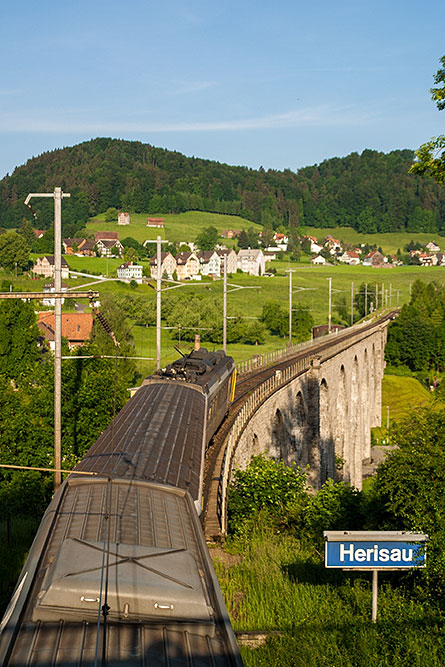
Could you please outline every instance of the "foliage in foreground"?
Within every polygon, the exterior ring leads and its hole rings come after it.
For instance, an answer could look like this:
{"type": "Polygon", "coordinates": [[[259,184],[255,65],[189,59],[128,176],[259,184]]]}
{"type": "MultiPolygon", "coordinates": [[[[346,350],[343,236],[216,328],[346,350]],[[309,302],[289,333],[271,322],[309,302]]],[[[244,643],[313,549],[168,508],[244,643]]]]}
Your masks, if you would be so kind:
{"type": "Polygon", "coordinates": [[[379,576],[378,622],[371,624],[371,576],[367,573],[345,573],[324,569],[322,554],[310,547],[306,547],[294,536],[276,532],[264,511],[254,514],[246,525],[245,535],[230,537],[225,550],[232,553],[223,561],[216,553],[213,560],[235,631],[278,631],[279,635],[268,640],[265,646],[255,649],[240,647],[245,666],[303,667],[314,666],[368,667],[373,664],[382,667],[404,667],[409,664],[437,667],[443,664],[445,640],[442,630],[444,616],[436,604],[416,599],[415,590],[406,586],[402,574],[386,573],[379,576]],[[234,564],[224,565],[231,558],[234,564]]]}
{"type": "Polygon", "coordinates": [[[259,510],[264,511],[268,522],[276,532],[285,532],[296,536],[300,542],[315,550],[322,549],[324,530],[404,530],[429,534],[430,540],[427,549],[427,568],[419,572],[412,572],[406,575],[416,581],[421,597],[445,601],[445,529],[443,523],[445,507],[445,409],[439,403],[435,409],[424,408],[401,422],[391,433],[391,442],[398,446],[387,457],[378,469],[375,482],[367,492],[360,492],[344,483],[326,482],[318,493],[314,494],[307,488],[304,474],[298,467],[287,467],[281,462],[274,462],[261,456],[253,457],[247,469],[235,471],[229,497],[229,525],[231,533],[239,536],[246,535],[252,516],[259,510]]]}

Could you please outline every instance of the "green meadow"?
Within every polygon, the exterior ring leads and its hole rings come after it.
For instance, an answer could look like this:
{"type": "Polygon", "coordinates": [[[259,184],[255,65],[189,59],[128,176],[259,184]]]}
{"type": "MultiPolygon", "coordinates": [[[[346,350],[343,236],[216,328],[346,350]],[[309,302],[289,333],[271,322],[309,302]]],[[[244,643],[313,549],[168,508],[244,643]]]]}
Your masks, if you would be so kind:
{"type": "MultiPolygon", "coordinates": [[[[147,220],[148,214],[139,214],[131,213],[131,223],[125,226],[119,225],[115,222],[105,223],[105,214],[98,215],[87,223],[86,230],[88,234],[106,230],[119,232],[119,238],[132,237],[141,243],[148,239],[155,239],[158,235],[172,243],[194,241],[204,227],[213,226],[220,232],[225,229],[245,229],[252,227],[261,232],[262,227],[241,217],[222,214],[196,211],[191,211],[178,214],[170,214],[150,215],[150,217],[164,217],[164,228],[160,229],[147,227],[147,220]]],[[[232,246],[236,245],[236,240],[227,240],[226,245],[232,246]]]]}
{"type": "Polygon", "coordinates": [[[299,537],[274,531],[267,525],[267,516],[259,514],[251,523],[249,535],[229,539],[225,549],[210,549],[234,629],[241,633],[260,631],[269,635],[266,644],[255,649],[242,645],[241,654],[246,667],[404,667],[408,665],[442,667],[445,653],[445,636],[443,632],[443,614],[439,606],[417,597],[409,584],[414,576],[401,573],[379,573],[377,624],[371,622],[371,573],[325,570],[323,552],[300,542],[299,537]]]}
{"type": "Polygon", "coordinates": [[[399,248],[403,253],[403,248],[412,240],[424,244],[434,240],[438,244],[443,252],[445,249],[445,238],[431,232],[426,233],[400,232],[368,234],[363,234],[349,227],[324,228],[304,227],[304,233],[322,239],[330,234],[339,240],[356,245],[365,244],[381,246],[385,254],[391,253],[395,254],[399,248]]]}

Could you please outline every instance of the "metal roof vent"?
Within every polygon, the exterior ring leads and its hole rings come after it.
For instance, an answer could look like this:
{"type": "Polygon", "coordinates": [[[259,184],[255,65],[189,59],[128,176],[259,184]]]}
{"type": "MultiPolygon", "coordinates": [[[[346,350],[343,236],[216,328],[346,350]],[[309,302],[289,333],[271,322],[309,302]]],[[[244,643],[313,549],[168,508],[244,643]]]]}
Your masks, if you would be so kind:
{"type": "MultiPolygon", "coordinates": [[[[128,621],[171,619],[177,621],[213,623],[212,610],[208,607],[197,565],[193,555],[185,549],[168,549],[112,543],[110,547],[108,570],[108,600],[110,620],[124,619],[128,621]]],[[[48,566],[33,614],[33,620],[47,621],[60,619],[75,620],[97,618],[100,598],[100,587],[103,558],[103,543],[76,539],[67,539],[61,546],[52,564],[48,566]]]]}

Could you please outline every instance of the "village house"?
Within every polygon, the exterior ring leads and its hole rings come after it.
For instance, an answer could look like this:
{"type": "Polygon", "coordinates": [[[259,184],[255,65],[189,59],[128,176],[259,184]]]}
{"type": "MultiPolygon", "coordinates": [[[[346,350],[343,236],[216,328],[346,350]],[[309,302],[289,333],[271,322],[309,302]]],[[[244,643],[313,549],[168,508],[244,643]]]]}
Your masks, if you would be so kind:
{"type": "Polygon", "coordinates": [[[330,254],[335,255],[342,251],[341,242],[330,235],[328,235],[325,240],[324,245],[324,247],[328,249],[330,254]]]}
{"type": "Polygon", "coordinates": [[[96,255],[96,242],[90,239],[85,239],[82,243],[78,248],[77,255],[93,257],[97,256],[96,255]]]}
{"type": "Polygon", "coordinates": [[[95,242],[91,240],[82,238],[75,238],[71,239],[69,238],[67,239],[63,239],[63,243],[64,253],[70,255],[92,256],[96,256],[95,246],[95,242]]]}
{"type": "Polygon", "coordinates": [[[280,250],[285,252],[287,249],[288,244],[289,240],[287,236],[283,233],[275,233],[273,237],[274,241],[275,241],[276,245],[279,249],[280,250]]]}
{"type": "Polygon", "coordinates": [[[146,226],[148,227],[155,228],[164,228],[164,218],[162,218],[148,217],[146,226]]]}
{"type": "Polygon", "coordinates": [[[47,230],[41,230],[33,229],[34,234],[36,238],[37,239],[38,239],[42,238],[47,230]]]}
{"type": "Polygon", "coordinates": [[[437,253],[436,258],[437,256],[437,265],[441,266],[445,266],[445,253],[437,253]]]}
{"type": "Polygon", "coordinates": [[[195,276],[199,275],[199,260],[195,252],[179,252],[176,257],[176,269],[178,280],[185,280],[194,278],[195,276]]]}
{"type": "MultiPolygon", "coordinates": [[[[33,266],[32,270],[36,275],[40,275],[46,278],[54,278],[55,270],[54,260],[54,256],[45,256],[41,258],[37,258],[33,266]]],[[[61,264],[61,275],[62,279],[69,279],[69,267],[64,257],[62,257],[61,264]]]]}
{"type": "MultiPolygon", "coordinates": [[[[170,252],[161,252],[161,276],[167,275],[168,279],[172,279],[173,275],[177,269],[176,260],[170,252]]],[[[152,278],[157,278],[157,252],[150,260],[150,273],[152,278]]]]}
{"type": "Polygon", "coordinates": [[[240,235],[241,231],[242,230],[237,230],[230,229],[226,230],[222,230],[221,235],[222,238],[231,239],[236,238],[240,235]]]}
{"type": "Polygon", "coordinates": [[[129,281],[134,280],[139,283],[142,283],[143,275],[143,267],[140,265],[134,264],[131,262],[125,262],[117,268],[117,277],[121,280],[131,282],[129,281]]]}
{"type": "Polygon", "coordinates": [[[224,255],[226,258],[226,268],[228,274],[233,274],[237,272],[237,253],[232,249],[225,248],[217,250],[217,254],[219,255],[221,264],[221,275],[224,271],[224,255]]]}
{"type": "Polygon", "coordinates": [[[200,265],[200,271],[201,275],[209,276],[213,276],[220,277],[221,273],[221,258],[216,251],[212,250],[210,251],[202,251],[198,253],[198,258],[200,265]]]}
{"type": "Polygon", "coordinates": [[[95,237],[96,241],[101,240],[118,240],[118,232],[110,231],[98,231],[100,232],[96,232],[95,237]]]}
{"type": "Polygon", "coordinates": [[[438,263],[437,255],[433,253],[428,253],[422,252],[418,255],[421,265],[424,266],[436,266],[438,263]]]}
{"type": "Polygon", "coordinates": [[[104,257],[122,257],[124,253],[124,249],[118,238],[118,233],[110,231],[96,232],[95,237],[96,240],[95,245],[98,255],[104,257]]]}
{"type": "MultiPolygon", "coordinates": [[[[62,313],[62,337],[66,338],[70,349],[84,344],[90,339],[93,322],[93,317],[92,313],[62,313]]],[[[38,315],[38,326],[43,335],[48,342],[51,350],[54,351],[55,347],[54,320],[54,312],[40,312],[38,315]]]]}
{"type": "Polygon", "coordinates": [[[301,238],[306,239],[310,240],[310,252],[314,254],[318,254],[323,248],[323,245],[319,243],[316,237],[306,235],[301,238]]]}
{"type": "Polygon", "coordinates": [[[385,259],[383,255],[378,251],[371,251],[363,260],[363,266],[381,267],[385,264],[385,259]]]}
{"type": "Polygon", "coordinates": [[[241,249],[238,254],[238,267],[242,272],[256,276],[265,274],[265,259],[262,250],[254,249],[241,249]]]}
{"type": "Polygon", "coordinates": [[[360,259],[359,254],[355,251],[349,250],[347,251],[346,251],[338,258],[340,262],[346,263],[350,265],[356,265],[360,264],[360,259]]]}
{"type": "Polygon", "coordinates": [[[319,255],[318,255],[311,257],[310,262],[314,265],[324,265],[326,264],[326,260],[323,256],[319,255]]]}
{"type": "MultiPolygon", "coordinates": [[[[44,285],[43,292],[49,295],[55,292],[55,287],[54,282],[44,285]]],[[[42,305],[47,306],[55,306],[55,298],[49,296],[42,299],[42,305]]],[[[62,292],[66,292],[69,286],[62,282],[61,289],[62,292]]],[[[61,298],[61,303],[63,304],[65,300],[64,298],[61,298]]]]}
{"type": "Polygon", "coordinates": [[[426,244],[425,248],[431,252],[436,252],[434,253],[440,252],[440,247],[433,241],[432,241],[427,244],[426,244]]]}
{"type": "Polygon", "coordinates": [[[117,224],[120,225],[126,225],[130,224],[130,214],[127,212],[119,212],[118,215],[118,219],[117,224]]]}

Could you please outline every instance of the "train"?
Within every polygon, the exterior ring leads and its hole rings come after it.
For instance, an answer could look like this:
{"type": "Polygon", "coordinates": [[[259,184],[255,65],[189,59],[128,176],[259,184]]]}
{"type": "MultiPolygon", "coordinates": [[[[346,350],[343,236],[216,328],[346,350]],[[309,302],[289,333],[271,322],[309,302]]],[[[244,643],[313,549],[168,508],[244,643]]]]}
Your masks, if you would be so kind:
{"type": "Polygon", "coordinates": [[[4,666],[68,666],[181,665],[243,666],[239,651],[200,525],[205,450],[233,401],[236,376],[234,360],[222,351],[210,352],[204,348],[197,348],[145,380],[57,491],[45,513],[0,626],[0,664],[4,666]]]}

